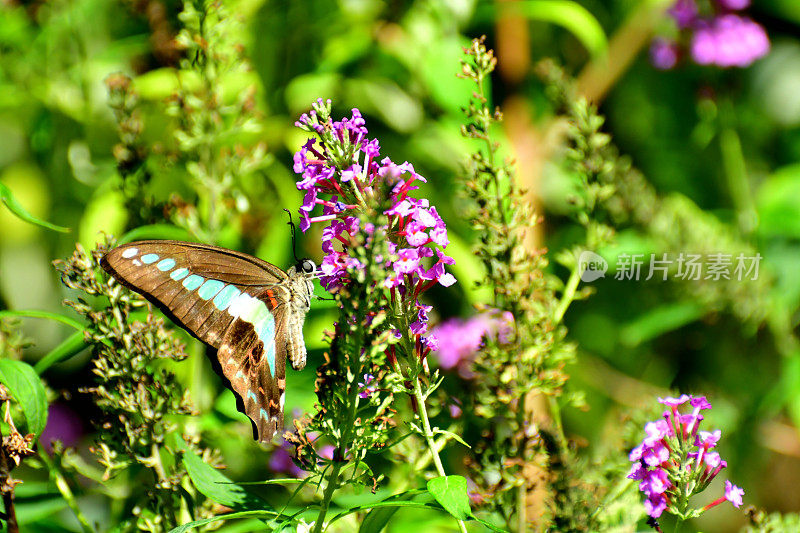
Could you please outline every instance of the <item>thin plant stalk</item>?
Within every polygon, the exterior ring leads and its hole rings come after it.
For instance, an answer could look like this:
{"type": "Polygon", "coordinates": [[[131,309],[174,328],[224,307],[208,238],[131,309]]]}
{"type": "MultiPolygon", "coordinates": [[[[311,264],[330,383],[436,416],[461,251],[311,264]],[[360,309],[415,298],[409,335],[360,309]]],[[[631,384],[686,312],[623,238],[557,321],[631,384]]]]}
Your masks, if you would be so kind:
{"type": "Polygon", "coordinates": [[[95,533],[95,529],[91,525],[89,521],[82,512],[76,498],[63,474],[43,449],[39,450],[39,457],[47,467],[51,478],[75,517],[79,523],[84,533],[95,533]]]}
{"type": "MultiPolygon", "coordinates": [[[[4,447],[0,447],[0,479],[5,486],[3,492],[3,499],[7,532],[10,533],[20,533],[15,511],[13,486],[8,483],[10,476],[10,471],[8,463],[8,458],[4,447]]],[[[3,439],[2,431],[0,428],[0,443],[3,439]]]]}
{"type": "MultiPolygon", "coordinates": [[[[444,478],[446,475],[438,450],[430,424],[427,412],[425,401],[418,378],[414,380],[414,396],[416,400],[419,413],[423,426],[423,435],[425,439],[438,474],[444,478]]],[[[457,520],[460,529],[463,533],[467,532],[465,524],[462,520],[457,520]]]]}

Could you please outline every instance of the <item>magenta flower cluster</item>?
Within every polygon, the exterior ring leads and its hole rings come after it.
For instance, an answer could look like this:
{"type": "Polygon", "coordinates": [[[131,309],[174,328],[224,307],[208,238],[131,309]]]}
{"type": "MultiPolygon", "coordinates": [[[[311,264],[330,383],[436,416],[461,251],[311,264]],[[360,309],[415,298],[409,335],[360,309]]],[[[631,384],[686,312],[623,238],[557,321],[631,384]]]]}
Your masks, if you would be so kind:
{"type": "Polygon", "coordinates": [[[330,101],[324,102],[320,99],[313,106],[314,110],[302,116],[295,125],[318,136],[309,139],[294,156],[294,171],[301,176],[296,187],[305,192],[303,204],[300,210],[302,231],[307,231],[313,222],[327,223],[322,232],[322,248],[325,255],[320,267],[322,285],[333,294],[352,279],[352,273],[365,268],[351,253],[355,235],[363,234],[368,246],[377,232],[387,235],[388,256],[378,258],[384,263],[386,275],[379,283],[391,290],[392,298],[399,297],[413,303],[416,316],[409,326],[413,334],[420,336],[426,332],[430,307],[419,303],[418,296],[438,283],[446,287],[456,283],[456,278],[445,269],[455,261],[443,252],[449,243],[446,226],[436,209],[427,199],[411,197],[410,193],[427,181],[410,163],[395,164],[387,157],[381,159],[379,141],[369,138],[365,122],[358,109],[353,109],[351,117],[336,121],[330,120],[330,101]],[[389,223],[381,228],[368,223],[362,223],[357,214],[386,201],[377,196],[387,189],[389,198],[382,209],[389,223]]]}
{"type": "Polygon", "coordinates": [[[677,398],[659,398],[659,402],[667,407],[661,419],[645,424],[646,438],[630,452],[629,458],[633,465],[627,477],[640,482],[639,489],[645,496],[644,504],[647,514],[656,519],[665,511],[687,518],[698,515],[706,510],[727,500],[737,508],[742,505],[743,490],[726,480],[724,496],[700,509],[691,512],[688,508],[688,497],[703,491],[727,464],[714,449],[720,439],[721,431],[700,431],[700,424],[704,418],[701,412],[712,407],[704,396],[690,396],[684,394],[677,398]],[[691,412],[681,413],[679,407],[689,404],[691,412]]]}
{"type": "Polygon", "coordinates": [[[676,66],[681,56],[688,52],[694,62],[701,65],[715,65],[723,68],[748,66],[768,53],[770,46],[769,38],[763,27],[749,18],[738,13],[749,6],[751,0],[711,0],[713,13],[707,14],[701,13],[696,0],[676,0],[668,12],[680,31],[680,38],[674,39],[661,37],[654,39],[650,49],[652,63],[659,69],[669,69],[676,66]]]}
{"type": "Polygon", "coordinates": [[[363,381],[358,383],[359,391],[359,397],[363,399],[370,399],[377,390],[376,386],[373,384],[375,377],[371,374],[363,374],[363,381]]]}
{"type": "Polygon", "coordinates": [[[436,347],[434,353],[441,368],[446,369],[456,369],[461,377],[468,379],[472,377],[471,365],[474,355],[479,349],[487,337],[496,338],[502,344],[509,342],[513,334],[514,324],[514,317],[509,311],[503,312],[494,309],[485,311],[465,320],[457,318],[448,319],[435,327],[432,332],[436,347]]]}

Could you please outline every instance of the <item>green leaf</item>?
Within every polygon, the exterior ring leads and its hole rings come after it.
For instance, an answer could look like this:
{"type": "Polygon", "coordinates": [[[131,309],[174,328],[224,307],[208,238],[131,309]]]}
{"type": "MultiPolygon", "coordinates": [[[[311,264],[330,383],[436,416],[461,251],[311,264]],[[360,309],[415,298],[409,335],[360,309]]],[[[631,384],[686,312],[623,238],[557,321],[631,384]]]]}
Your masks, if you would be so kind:
{"type": "Polygon", "coordinates": [[[445,435],[455,440],[466,447],[471,449],[471,447],[468,443],[463,440],[463,438],[452,432],[437,428],[433,429],[434,434],[440,434],[445,435]]]}
{"type": "Polygon", "coordinates": [[[229,513],[220,515],[206,519],[190,522],[179,526],[170,530],[170,533],[183,533],[191,530],[196,527],[222,520],[228,520],[236,518],[272,518],[276,516],[275,512],[261,510],[263,511],[248,511],[229,513]]]}
{"type": "Polygon", "coordinates": [[[467,489],[467,480],[462,476],[453,475],[449,476],[441,476],[430,480],[427,484],[428,491],[444,509],[457,519],[462,520],[467,520],[473,516],[471,511],[467,489]]]}
{"type": "MultiPolygon", "coordinates": [[[[67,503],[60,495],[55,498],[41,498],[24,501],[15,502],[15,509],[17,516],[18,523],[25,526],[41,521],[58,513],[67,507],[67,503]]],[[[22,531],[28,531],[27,526],[22,531]]]]}
{"type": "Polygon", "coordinates": [[[48,319],[60,322],[80,331],[85,331],[86,329],[84,325],[77,321],[68,317],[55,313],[45,311],[33,310],[6,310],[4,311],[0,311],[0,318],[9,317],[14,317],[41,318],[48,319]]]}
{"type": "Polygon", "coordinates": [[[10,211],[13,214],[24,221],[50,230],[67,233],[71,230],[65,227],[59,226],[40,219],[28,213],[20,203],[16,199],[9,188],[0,181],[0,200],[10,211]]]}
{"type": "Polygon", "coordinates": [[[800,164],[795,163],[778,169],[760,186],[756,196],[756,201],[759,223],[758,230],[760,234],[768,238],[775,237],[783,237],[791,239],[796,239],[800,237],[800,164]]]}
{"type": "Polygon", "coordinates": [[[385,501],[375,503],[362,505],[351,508],[336,515],[329,521],[329,525],[347,515],[371,509],[388,508],[398,508],[402,507],[424,509],[435,510],[442,511],[441,507],[432,503],[428,503],[409,501],[385,501]]]}
{"type": "Polygon", "coordinates": [[[500,533],[508,533],[507,530],[503,529],[492,524],[484,520],[477,517],[473,517],[474,519],[489,529],[500,533]]]}
{"type": "Polygon", "coordinates": [[[3,359],[0,362],[0,380],[20,405],[27,421],[28,431],[39,437],[46,426],[48,410],[47,400],[44,386],[33,368],[25,362],[3,359]]]}
{"type": "Polygon", "coordinates": [[[74,333],[54,348],[34,365],[35,371],[40,375],[53,365],[64,361],[79,353],[90,345],[86,340],[83,332],[79,331],[74,333]]]}
{"type": "Polygon", "coordinates": [[[159,239],[176,240],[191,241],[192,237],[187,230],[167,224],[154,224],[137,227],[122,236],[119,240],[118,244],[125,244],[133,241],[145,239],[159,239]]]}
{"type": "Polygon", "coordinates": [[[183,440],[178,437],[177,442],[178,448],[183,451],[183,463],[193,483],[199,492],[211,500],[236,510],[245,511],[270,511],[274,515],[274,511],[269,504],[259,497],[248,491],[243,487],[233,482],[218,470],[209,465],[188,448],[183,440]]]}
{"type": "MultiPolygon", "coordinates": [[[[260,481],[242,482],[237,483],[242,486],[253,485],[271,485],[276,484],[280,485],[289,484],[304,484],[308,483],[307,478],[302,479],[296,478],[278,478],[274,479],[260,481]]],[[[319,483],[311,483],[317,485],[319,483]]]]}
{"type": "MultiPolygon", "coordinates": [[[[531,1],[510,2],[502,5],[501,9],[507,14],[518,14],[533,20],[552,23],[561,26],[571,32],[594,57],[606,53],[608,44],[607,38],[601,25],[598,21],[588,10],[578,3],[570,0],[529,0],[531,1]]],[[[484,5],[478,12],[479,18],[484,19],[491,17],[493,21],[497,15],[491,12],[494,6],[484,5]]]]}
{"type": "MultiPolygon", "coordinates": [[[[385,527],[400,507],[398,506],[392,506],[388,507],[376,507],[370,510],[363,520],[359,529],[359,533],[380,533],[385,527]]],[[[396,502],[407,501],[421,492],[418,490],[412,490],[392,496],[384,500],[384,502],[396,502]]]]}
{"type": "Polygon", "coordinates": [[[694,302],[684,302],[665,305],[656,308],[647,312],[621,328],[620,333],[620,341],[627,346],[635,346],[698,320],[706,314],[702,306],[694,302]]]}

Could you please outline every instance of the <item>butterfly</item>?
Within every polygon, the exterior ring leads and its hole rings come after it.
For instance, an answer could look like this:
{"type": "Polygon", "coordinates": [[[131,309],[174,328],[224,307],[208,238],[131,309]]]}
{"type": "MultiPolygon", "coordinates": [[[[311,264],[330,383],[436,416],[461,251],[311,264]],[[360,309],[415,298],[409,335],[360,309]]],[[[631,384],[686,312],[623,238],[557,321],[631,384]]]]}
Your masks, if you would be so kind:
{"type": "Polygon", "coordinates": [[[220,247],[172,240],[148,240],[129,243],[110,250],[101,260],[101,266],[123,285],[142,295],[195,337],[216,350],[221,373],[237,396],[237,406],[252,420],[255,439],[269,443],[275,433],[282,428],[286,386],[285,371],[287,356],[296,371],[305,367],[307,354],[303,336],[304,319],[310,308],[314,278],[318,277],[315,262],[303,258],[286,271],[253,256],[220,247]]]}

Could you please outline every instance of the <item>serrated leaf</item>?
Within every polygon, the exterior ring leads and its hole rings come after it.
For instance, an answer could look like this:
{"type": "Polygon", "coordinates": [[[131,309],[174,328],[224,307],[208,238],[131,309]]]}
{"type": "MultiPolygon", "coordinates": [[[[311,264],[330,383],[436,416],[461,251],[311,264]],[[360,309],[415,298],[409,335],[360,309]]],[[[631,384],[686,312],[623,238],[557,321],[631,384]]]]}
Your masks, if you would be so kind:
{"type": "Polygon", "coordinates": [[[457,519],[462,520],[466,520],[472,517],[472,513],[469,502],[469,498],[467,490],[467,481],[463,476],[453,475],[448,476],[441,476],[430,480],[427,484],[428,491],[444,509],[457,519]]]}
{"type": "Polygon", "coordinates": [[[16,199],[9,188],[0,181],[0,200],[9,210],[13,214],[22,220],[29,223],[51,230],[65,233],[71,230],[65,227],[59,226],[40,219],[29,213],[16,199]]]}
{"type": "Polygon", "coordinates": [[[48,407],[46,395],[44,386],[34,369],[27,363],[2,358],[0,362],[0,381],[9,391],[12,396],[20,405],[27,422],[28,431],[39,437],[47,424],[48,407]]]}

